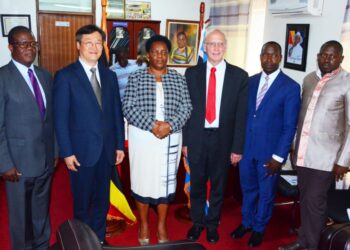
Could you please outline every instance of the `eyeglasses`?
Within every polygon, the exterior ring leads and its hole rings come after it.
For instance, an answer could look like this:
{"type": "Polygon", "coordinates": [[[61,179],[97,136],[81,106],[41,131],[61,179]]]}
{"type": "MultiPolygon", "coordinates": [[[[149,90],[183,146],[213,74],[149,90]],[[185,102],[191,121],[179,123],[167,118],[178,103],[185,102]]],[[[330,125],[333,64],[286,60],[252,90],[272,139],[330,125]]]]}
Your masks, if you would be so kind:
{"type": "Polygon", "coordinates": [[[216,47],[221,48],[225,47],[226,44],[223,42],[208,42],[204,44],[208,45],[206,46],[212,47],[216,47]]]}
{"type": "Polygon", "coordinates": [[[90,41],[86,42],[80,42],[83,44],[88,48],[94,48],[92,47],[97,46],[95,47],[99,49],[103,48],[103,44],[102,42],[98,42],[94,43],[90,41]]]}
{"type": "Polygon", "coordinates": [[[17,46],[22,49],[27,49],[29,47],[35,48],[39,47],[39,46],[38,42],[34,41],[29,42],[29,41],[27,42],[14,42],[10,44],[17,46]]]}

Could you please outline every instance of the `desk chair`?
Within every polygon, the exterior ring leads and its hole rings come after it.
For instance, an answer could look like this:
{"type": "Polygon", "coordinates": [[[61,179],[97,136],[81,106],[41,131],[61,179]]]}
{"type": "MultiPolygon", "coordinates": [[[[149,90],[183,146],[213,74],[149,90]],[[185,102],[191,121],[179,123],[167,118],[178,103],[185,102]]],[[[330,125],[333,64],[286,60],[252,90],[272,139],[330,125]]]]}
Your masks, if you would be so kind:
{"type": "Polygon", "coordinates": [[[277,193],[281,195],[282,197],[286,197],[292,200],[293,201],[278,203],[274,204],[277,205],[275,206],[282,205],[292,204],[290,220],[290,225],[289,232],[292,233],[296,233],[297,229],[297,211],[299,199],[299,193],[298,186],[296,185],[294,186],[287,182],[282,176],[283,175],[292,175],[296,176],[297,175],[296,170],[282,170],[280,174],[281,175],[279,178],[277,186],[277,193]]]}

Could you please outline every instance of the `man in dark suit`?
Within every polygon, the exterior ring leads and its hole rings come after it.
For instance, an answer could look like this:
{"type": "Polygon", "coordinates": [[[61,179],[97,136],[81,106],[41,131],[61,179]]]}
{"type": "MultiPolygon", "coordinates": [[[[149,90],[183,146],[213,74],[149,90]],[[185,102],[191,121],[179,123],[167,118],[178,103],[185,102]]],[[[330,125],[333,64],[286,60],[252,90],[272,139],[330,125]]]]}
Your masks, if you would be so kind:
{"type": "Polygon", "coordinates": [[[71,182],[74,204],[74,218],[78,219],[90,226],[104,245],[105,241],[106,218],[109,206],[109,190],[112,167],[120,163],[124,157],[124,126],[117,79],[115,74],[107,68],[97,63],[101,55],[105,38],[104,32],[95,25],[88,25],[80,28],[76,33],[77,48],[79,52],[79,60],[57,72],[54,82],[54,105],[56,134],[60,150],[60,155],[64,160],[70,172],[71,182]]]}
{"type": "Polygon", "coordinates": [[[249,78],[249,89],[248,114],[244,154],[239,166],[241,188],[243,194],[242,217],[242,224],[235,230],[231,234],[232,238],[241,238],[245,233],[254,230],[247,244],[251,247],[259,246],[262,242],[265,228],[271,217],[274,203],[277,182],[279,177],[279,171],[282,165],[286,160],[296,131],[297,122],[300,105],[300,85],[287,76],[279,69],[279,65],[282,58],[280,45],[275,42],[271,41],[264,44],[261,51],[260,58],[261,64],[263,71],[249,78]]]}
{"type": "Polygon", "coordinates": [[[0,173],[6,181],[6,187],[9,215],[10,233],[12,249],[48,249],[50,236],[49,205],[49,198],[52,175],[54,167],[54,130],[52,108],[52,78],[48,72],[33,65],[36,55],[38,45],[32,33],[28,28],[21,26],[16,26],[9,32],[8,39],[12,60],[0,69],[0,173]]]}
{"type": "Polygon", "coordinates": [[[208,55],[208,62],[188,69],[185,74],[193,107],[193,111],[183,131],[183,153],[189,159],[191,175],[191,191],[190,195],[191,207],[190,213],[193,224],[187,235],[188,240],[197,240],[205,226],[207,227],[207,240],[211,243],[216,243],[219,239],[217,228],[219,223],[227,177],[230,165],[238,163],[243,152],[248,92],[248,76],[245,71],[224,61],[223,57],[226,50],[226,38],[220,30],[213,30],[206,36],[204,48],[208,55]],[[208,212],[206,216],[204,210],[206,202],[206,183],[209,178],[211,186],[208,212]]]}

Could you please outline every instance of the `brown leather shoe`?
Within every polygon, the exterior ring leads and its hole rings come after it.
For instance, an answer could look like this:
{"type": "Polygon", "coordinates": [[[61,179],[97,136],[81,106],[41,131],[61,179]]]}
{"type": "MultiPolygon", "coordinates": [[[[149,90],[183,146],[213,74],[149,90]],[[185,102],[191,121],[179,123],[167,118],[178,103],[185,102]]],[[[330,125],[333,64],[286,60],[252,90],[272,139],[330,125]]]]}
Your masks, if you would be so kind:
{"type": "Polygon", "coordinates": [[[296,241],[292,243],[284,246],[280,246],[279,249],[280,250],[307,250],[307,248],[301,245],[299,242],[296,241]]]}

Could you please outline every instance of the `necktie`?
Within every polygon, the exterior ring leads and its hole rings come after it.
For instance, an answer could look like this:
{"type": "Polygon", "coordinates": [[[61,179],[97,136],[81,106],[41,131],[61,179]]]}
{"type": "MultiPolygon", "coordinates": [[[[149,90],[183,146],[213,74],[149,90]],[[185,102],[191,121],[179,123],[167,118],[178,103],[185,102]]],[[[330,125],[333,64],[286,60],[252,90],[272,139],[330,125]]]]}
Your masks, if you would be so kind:
{"type": "Polygon", "coordinates": [[[214,67],[212,67],[209,79],[209,83],[207,96],[206,113],[206,119],[210,125],[216,118],[216,74],[215,76],[216,68],[214,67]]]}
{"type": "Polygon", "coordinates": [[[98,103],[100,107],[101,108],[102,108],[101,93],[101,89],[98,81],[96,75],[96,68],[91,68],[90,70],[92,73],[90,80],[93,90],[97,99],[98,103]]]}
{"type": "Polygon", "coordinates": [[[267,75],[265,78],[265,82],[257,96],[256,103],[256,110],[257,110],[266,93],[268,89],[268,82],[269,78],[267,75]]]}
{"type": "Polygon", "coordinates": [[[42,119],[44,119],[45,115],[45,111],[46,111],[42,94],[40,89],[39,84],[36,78],[32,69],[28,69],[28,73],[33,89],[37,105],[39,109],[40,114],[42,119]]]}

